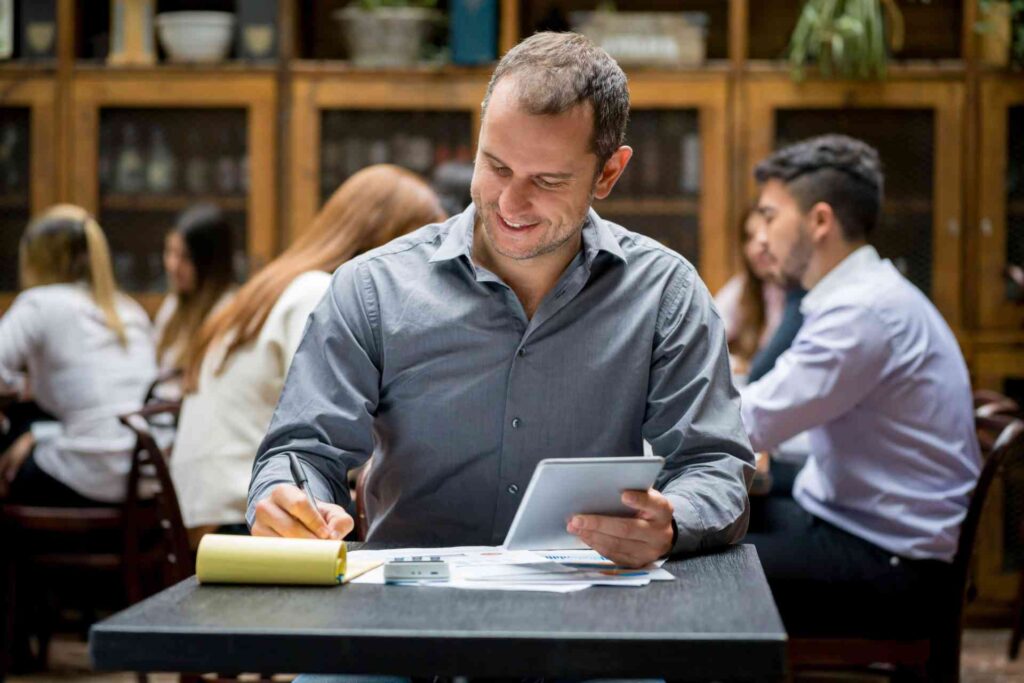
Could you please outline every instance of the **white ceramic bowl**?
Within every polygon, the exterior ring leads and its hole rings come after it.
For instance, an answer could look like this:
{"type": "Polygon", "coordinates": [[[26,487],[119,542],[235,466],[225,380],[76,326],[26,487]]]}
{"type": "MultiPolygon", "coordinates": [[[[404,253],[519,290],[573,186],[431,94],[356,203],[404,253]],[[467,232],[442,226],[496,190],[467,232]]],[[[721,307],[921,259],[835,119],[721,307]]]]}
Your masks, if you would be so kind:
{"type": "Polygon", "coordinates": [[[181,11],[157,14],[155,21],[160,42],[171,62],[215,63],[224,60],[230,50],[235,20],[233,13],[210,11],[181,11]]]}

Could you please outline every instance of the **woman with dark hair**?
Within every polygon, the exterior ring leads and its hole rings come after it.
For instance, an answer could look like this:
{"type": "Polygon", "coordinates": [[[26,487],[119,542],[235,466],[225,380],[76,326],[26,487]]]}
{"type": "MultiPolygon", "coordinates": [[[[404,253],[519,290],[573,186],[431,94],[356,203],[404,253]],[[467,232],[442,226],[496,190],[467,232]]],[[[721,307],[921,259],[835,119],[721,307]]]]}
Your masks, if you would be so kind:
{"type": "Polygon", "coordinates": [[[332,195],[308,228],[295,243],[242,287],[232,301],[211,316],[197,336],[196,352],[185,369],[184,382],[186,393],[170,468],[184,519],[194,543],[207,531],[245,531],[245,513],[253,458],[269,424],[309,314],[328,290],[333,270],[356,255],[383,245],[407,232],[445,218],[439,199],[422,178],[395,165],[374,165],[355,173],[332,195]]]}
{"type": "Polygon", "coordinates": [[[743,269],[730,279],[715,296],[715,303],[725,323],[732,367],[734,374],[746,375],[755,356],[772,338],[780,322],[785,305],[785,291],[780,285],[772,280],[772,257],[753,239],[763,218],[755,209],[747,209],[739,224],[738,234],[743,269]]]}
{"type": "Polygon", "coordinates": [[[201,326],[210,314],[229,299],[235,284],[233,265],[234,243],[232,226],[221,211],[213,204],[198,204],[184,211],[165,239],[164,261],[170,292],[156,315],[157,355],[160,372],[163,376],[191,364],[195,350],[194,341],[201,326]]]}
{"type": "Polygon", "coordinates": [[[56,418],[58,423],[23,425],[23,431],[0,456],[0,499],[21,504],[55,506],[86,506],[117,502],[124,497],[134,438],[116,416],[138,409],[147,386],[156,374],[151,326],[144,310],[133,300],[117,291],[106,239],[95,219],[78,206],[58,205],[30,224],[20,243],[21,292],[0,322],[0,390],[17,390],[27,372],[30,392],[39,407],[56,418]]]}

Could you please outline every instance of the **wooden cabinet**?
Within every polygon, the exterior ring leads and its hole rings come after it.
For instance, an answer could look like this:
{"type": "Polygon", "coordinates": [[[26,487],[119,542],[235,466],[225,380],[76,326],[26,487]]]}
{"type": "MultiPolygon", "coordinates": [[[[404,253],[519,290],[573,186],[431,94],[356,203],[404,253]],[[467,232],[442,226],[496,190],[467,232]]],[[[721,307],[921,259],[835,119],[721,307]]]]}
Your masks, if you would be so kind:
{"type": "MultiPolygon", "coordinates": [[[[398,163],[432,180],[454,164],[471,165],[479,129],[480,107],[489,77],[488,71],[458,69],[392,73],[383,79],[380,74],[311,66],[297,69],[292,86],[292,117],[289,135],[288,170],[290,203],[287,208],[289,242],[306,228],[330,193],[354,171],[373,163],[398,163]]],[[[462,210],[453,199],[448,210],[462,210]]]]}
{"type": "Polygon", "coordinates": [[[730,242],[728,192],[727,123],[728,79],[724,73],[702,72],[661,73],[637,71],[629,74],[632,109],[625,143],[634,149],[634,155],[621,179],[608,199],[595,203],[595,208],[602,217],[654,238],[688,258],[698,269],[703,279],[713,291],[725,283],[731,272],[733,246],[730,242]]]}
{"type": "Polygon", "coordinates": [[[977,263],[979,301],[978,314],[981,328],[1021,330],[1024,325],[1024,287],[1016,283],[1009,269],[1024,269],[1024,78],[993,76],[985,79],[981,85],[980,170],[978,179],[979,213],[977,263]]]}
{"type": "Polygon", "coordinates": [[[963,180],[962,174],[964,87],[958,78],[911,79],[895,77],[888,81],[866,84],[817,81],[794,83],[786,74],[763,74],[749,79],[742,90],[746,162],[743,167],[748,196],[757,196],[751,170],[756,162],[778,147],[823,133],[845,133],[864,140],[878,149],[886,176],[885,199],[881,224],[870,240],[913,282],[930,296],[954,331],[962,326],[962,240],[963,180]]]}
{"type": "Polygon", "coordinates": [[[58,133],[56,111],[56,79],[49,75],[34,73],[27,69],[0,70],[0,310],[5,309],[18,289],[18,247],[21,236],[31,217],[55,203],[57,199],[56,141],[58,133]]]}
{"type": "Polygon", "coordinates": [[[71,85],[73,174],[70,200],[95,213],[110,240],[116,276],[124,290],[135,293],[152,312],[163,293],[161,254],[164,237],[179,212],[196,202],[211,202],[221,207],[236,224],[239,234],[236,268],[243,277],[246,270],[257,269],[276,254],[276,82],[273,74],[196,69],[118,70],[79,68],[71,85]],[[159,152],[163,166],[155,167],[159,152]]]}

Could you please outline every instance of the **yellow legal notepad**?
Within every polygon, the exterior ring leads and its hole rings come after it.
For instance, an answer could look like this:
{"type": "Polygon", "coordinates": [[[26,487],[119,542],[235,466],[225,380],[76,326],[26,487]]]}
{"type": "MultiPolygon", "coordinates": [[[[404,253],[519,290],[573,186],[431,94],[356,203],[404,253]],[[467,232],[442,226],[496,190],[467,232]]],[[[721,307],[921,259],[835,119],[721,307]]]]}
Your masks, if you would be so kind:
{"type": "Polygon", "coordinates": [[[202,538],[198,550],[196,572],[199,583],[284,584],[336,585],[351,577],[346,577],[346,546],[344,541],[315,540],[208,534],[202,538]]]}

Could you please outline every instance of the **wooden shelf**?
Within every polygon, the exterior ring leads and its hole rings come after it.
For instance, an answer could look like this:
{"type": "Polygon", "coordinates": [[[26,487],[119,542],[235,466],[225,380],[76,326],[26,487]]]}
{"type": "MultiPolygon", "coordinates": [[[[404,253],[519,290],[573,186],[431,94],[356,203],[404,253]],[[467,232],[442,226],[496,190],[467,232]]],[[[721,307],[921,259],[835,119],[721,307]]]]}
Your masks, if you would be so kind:
{"type": "Polygon", "coordinates": [[[8,195],[0,194],[0,209],[9,210],[24,210],[27,214],[30,210],[30,200],[27,194],[20,194],[8,195]]]}
{"type": "Polygon", "coordinates": [[[49,60],[13,60],[0,62],[0,75],[55,74],[57,67],[57,63],[55,59],[49,60]]]}
{"type": "Polygon", "coordinates": [[[489,78],[495,65],[489,65],[470,67],[447,64],[426,63],[400,68],[374,68],[358,67],[346,60],[322,60],[305,59],[288,62],[288,70],[295,75],[330,75],[334,74],[357,75],[365,75],[377,78],[420,76],[424,75],[457,77],[474,76],[489,78]]]}
{"type": "Polygon", "coordinates": [[[181,211],[197,203],[212,203],[226,211],[245,211],[247,207],[247,198],[243,196],[189,195],[179,195],[173,194],[163,195],[141,194],[137,195],[115,194],[109,194],[102,197],[100,203],[101,209],[105,211],[146,212],[172,212],[181,211]]]}
{"type": "Polygon", "coordinates": [[[169,75],[225,75],[230,76],[250,74],[272,74],[277,72],[278,66],[274,63],[261,62],[227,61],[214,64],[158,63],[151,66],[110,66],[104,63],[84,60],[79,60],[74,63],[74,73],[79,74],[94,74],[119,75],[135,77],[146,76],[159,77],[169,75]]]}
{"type": "Polygon", "coordinates": [[[887,198],[883,203],[882,209],[883,213],[897,213],[901,214],[912,213],[930,213],[934,211],[934,203],[930,198],[916,197],[894,198],[887,198]]]}
{"type": "MultiPolygon", "coordinates": [[[[889,61],[887,69],[888,79],[912,78],[918,80],[938,80],[957,79],[965,77],[967,70],[966,63],[961,60],[913,60],[909,61],[889,61]]],[[[792,67],[787,60],[749,60],[744,63],[744,71],[751,75],[789,75],[792,67]]],[[[806,80],[825,81],[843,83],[880,83],[875,79],[844,79],[836,77],[823,78],[816,66],[805,67],[806,80]]]]}
{"type": "Polygon", "coordinates": [[[697,215],[701,206],[698,198],[638,198],[636,199],[610,199],[597,201],[593,204],[599,214],[618,215],[697,215]]]}

